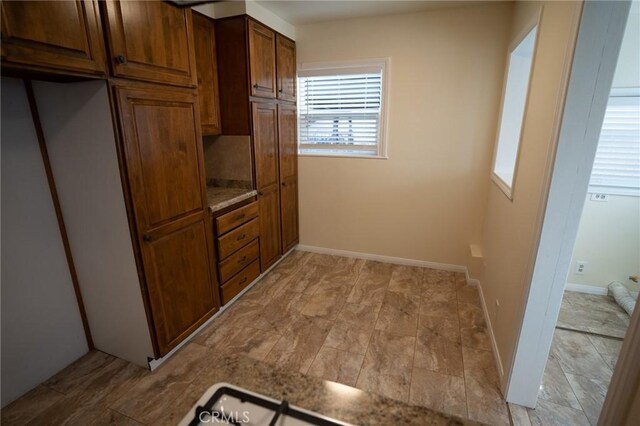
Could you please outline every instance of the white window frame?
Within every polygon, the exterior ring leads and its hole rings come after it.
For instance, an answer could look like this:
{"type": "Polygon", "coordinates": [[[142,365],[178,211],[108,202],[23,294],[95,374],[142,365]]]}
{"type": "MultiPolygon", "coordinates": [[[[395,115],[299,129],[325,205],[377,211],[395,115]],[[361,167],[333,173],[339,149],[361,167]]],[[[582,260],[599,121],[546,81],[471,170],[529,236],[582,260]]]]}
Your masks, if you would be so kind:
{"type": "Polygon", "coordinates": [[[500,108],[496,130],[496,137],[494,147],[494,153],[491,170],[491,179],[496,186],[500,189],[509,200],[513,202],[514,190],[517,179],[521,148],[525,125],[525,119],[527,115],[529,99],[530,95],[534,69],[537,54],[537,50],[540,34],[540,19],[542,12],[542,6],[538,12],[523,29],[509,46],[506,66],[505,68],[502,94],[500,108]],[[499,142],[503,111],[507,87],[509,69],[510,69],[511,56],[514,51],[534,28],[536,28],[536,32],[533,50],[532,60],[525,100],[525,105],[517,145],[515,162],[511,185],[504,181],[495,171],[499,148],[499,142]]]}
{"type": "MultiPolygon", "coordinates": [[[[339,74],[340,70],[347,70],[355,68],[363,68],[380,67],[382,71],[381,84],[380,116],[378,126],[378,136],[377,151],[376,155],[360,155],[353,153],[311,153],[300,149],[300,132],[298,132],[298,155],[304,157],[321,157],[344,158],[373,159],[388,159],[387,148],[388,148],[387,139],[388,125],[387,121],[388,99],[388,89],[390,73],[390,58],[377,58],[373,59],[333,62],[315,62],[298,64],[298,73],[306,71],[335,71],[339,74]]],[[[350,147],[351,150],[357,150],[357,147],[350,147]]],[[[298,93],[301,93],[298,85],[298,93]]],[[[299,84],[299,78],[296,84],[299,84]]]]}
{"type": "MultiPolygon", "coordinates": [[[[587,193],[592,194],[600,194],[624,196],[640,197],[640,188],[634,188],[622,187],[614,185],[597,185],[591,183],[591,176],[587,193]]],[[[610,93],[609,98],[623,98],[627,97],[636,98],[640,97],[640,88],[612,88],[610,93]]],[[[594,163],[597,156],[597,150],[595,159],[594,157],[594,163]]]]}

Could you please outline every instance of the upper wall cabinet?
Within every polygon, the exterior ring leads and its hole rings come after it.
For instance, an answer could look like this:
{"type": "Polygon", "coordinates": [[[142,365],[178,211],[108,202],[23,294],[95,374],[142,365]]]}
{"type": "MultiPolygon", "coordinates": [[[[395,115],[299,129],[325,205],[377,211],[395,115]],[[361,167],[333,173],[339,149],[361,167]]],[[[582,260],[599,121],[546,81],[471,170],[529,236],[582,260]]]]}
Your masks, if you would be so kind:
{"type": "Polygon", "coordinates": [[[251,95],[259,97],[272,98],[276,98],[276,65],[275,42],[276,37],[275,33],[266,27],[250,19],[248,23],[249,41],[249,53],[251,85],[251,95]]]}
{"type": "Polygon", "coordinates": [[[184,86],[196,86],[196,68],[192,32],[192,18],[189,8],[178,8],[161,1],[106,1],[105,5],[110,61],[114,76],[184,86]]]}
{"type": "Polygon", "coordinates": [[[282,101],[296,102],[296,78],[295,43],[247,16],[218,19],[215,24],[219,78],[219,91],[222,133],[226,135],[251,135],[251,116],[250,97],[257,97],[282,101]]]}
{"type": "Polygon", "coordinates": [[[214,22],[205,16],[193,12],[194,43],[195,42],[198,90],[200,108],[201,126],[203,131],[203,135],[216,135],[221,133],[219,100],[218,87],[218,76],[214,22]]]}
{"type": "Polygon", "coordinates": [[[279,34],[276,36],[277,80],[277,95],[278,99],[296,102],[296,58],[295,43],[291,40],[279,34]]]}
{"type": "Polygon", "coordinates": [[[1,53],[3,66],[26,68],[37,70],[53,68],[70,74],[81,73],[104,75],[105,71],[104,53],[98,3],[93,1],[3,1],[1,5],[2,40],[1,53]]]}

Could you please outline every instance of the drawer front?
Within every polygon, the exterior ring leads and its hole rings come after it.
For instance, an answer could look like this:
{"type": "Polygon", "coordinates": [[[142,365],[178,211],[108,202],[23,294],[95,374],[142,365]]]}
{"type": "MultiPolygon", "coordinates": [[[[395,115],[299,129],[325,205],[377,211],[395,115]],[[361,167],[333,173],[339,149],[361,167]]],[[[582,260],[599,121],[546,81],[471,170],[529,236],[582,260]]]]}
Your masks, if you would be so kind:
{"type": "Polygon", "coordinates": [[[254,202],[221,216],[216,219],[216,225],[217,235],[221,235],[245,223],[258,216],[258,203],[254,202]]]}
{"type": "Polygon", "coordinates": [[[219,270],[220,268],[220,274],[221,282],[224,283],[230,279],[231,277],[251,263],[259,257],[259,246],[257,239],[238,251],[220,263],[219,270]]]}
{"type": "Polygon", "coordinates": [[[248,266],[230,279],[227,283],[222,286],[222,303],[226,304],[259,276],[260,272],[260,265],[259,260],[255,260],[248,266]]]}
{"type": "Polygon", "coordinates": [[[224,259],[239,249],[243,247],[259,236],[259,223],[257,219],[254,219],[249,222],[237,228],[218,239],[218,251],[220,260],[224,259]]]}

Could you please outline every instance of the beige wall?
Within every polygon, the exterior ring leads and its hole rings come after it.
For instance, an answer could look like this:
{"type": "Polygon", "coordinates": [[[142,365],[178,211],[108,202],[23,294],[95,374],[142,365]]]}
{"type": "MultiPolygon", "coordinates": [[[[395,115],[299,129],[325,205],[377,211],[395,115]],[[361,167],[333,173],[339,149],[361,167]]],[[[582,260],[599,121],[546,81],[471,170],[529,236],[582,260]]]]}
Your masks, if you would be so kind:
{"type": "MultiPolygon", "coordinates": [[[[628,280],[629,275],[640,275],[640,198],[609,195],[606,202],[591,201],[588,194],[582,215],[568,279],[569,283],[601,287],[606,287],[611,281],[619,281],[636,291],[640,286],[628,280]],[[588,261],[587,267],[584,274],[580,275],[574,272],[578,261],[588,261]]],[[[640,39],[640,2],[634,2],[627,23],[612,87],[640,87],[640,50],[638,46],[640,39]]]]}
{"type": "MultiPolygon", "coordinates": [[[[528,287],[531,262],[536,248],[539,229],[539,219],[543,213],[548,171],[551,163],[557,124],[555,120],[560,110],[562,94],[565,90],[568,67],[573,50],[576,30],[581,8],[581,2],[551,2],[545,2],[540,23],[537,50],[533,65],[531,87],[523,127],[518,167],[516,171],[513,195],[513,201],[509,200],[496,185],[491,184],[483,232],[482,245],[485,263],[473,274],[480,280],[504,371],[509,371],[511,365],[525,305],[525,297],[528,287]],[[495,305],[498,299],[500,306],[495,305]]],[[[511,38],[515,38],[530,19],[536,14],[541,3],[533,2],[516,2],[511,38]]]]}
{"type": "Polygon", "coordinates": [[[618,281],[637,291],[640,286],[628,280],[629,275],[640,275],[640,197],[617,196],[609,195],[606,202],[590,201],[588,194],[582,215],[568,279],[568,283],[579,284],[606,288],[611,281],[618,281]],[[575,273],[576,263],[580,261],[588,262],[585,273],[581,275],[575,273]]]}
{"type": "Polygon", "coordinates": [[[305,25],[296,28],[298,62],[334,61],[390,57],[388,136],[388,160],[303,157],[299,158],[301,244],[336,249],[462,265],[466,264],[469,243],[479,242],[489,183],[489,171],[511,19],[511,4],[494,4],[431,11],[412,14],[347,20],[305,25]]]}

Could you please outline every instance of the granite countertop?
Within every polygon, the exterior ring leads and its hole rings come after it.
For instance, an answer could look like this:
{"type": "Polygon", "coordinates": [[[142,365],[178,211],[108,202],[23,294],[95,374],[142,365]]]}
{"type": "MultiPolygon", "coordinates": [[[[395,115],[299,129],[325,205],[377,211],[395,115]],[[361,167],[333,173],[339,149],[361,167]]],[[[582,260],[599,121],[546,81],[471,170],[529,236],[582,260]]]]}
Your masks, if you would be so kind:
{"type": "Polygon", "coordinates": [[[216,212],[239,202],[257,195],[257,191],[253,189],[230,187],[207,186],[207,196],[210,213],[216,212]]]}
{"type": "Polygon", "coordinates": [[[367,392],[348,386],[307,376],[297,372],[278,367],[243,356],[224,357],[220,356],[213,367],[201,373],[194,383],[197,388],[205,389],[218,383],[225,382],[279,400],[286,400],[291,404],[338,420],[356,425],[459,425],[477,425],[478,423],[442,413],[423,407],[414,406],[367,392]]]}

